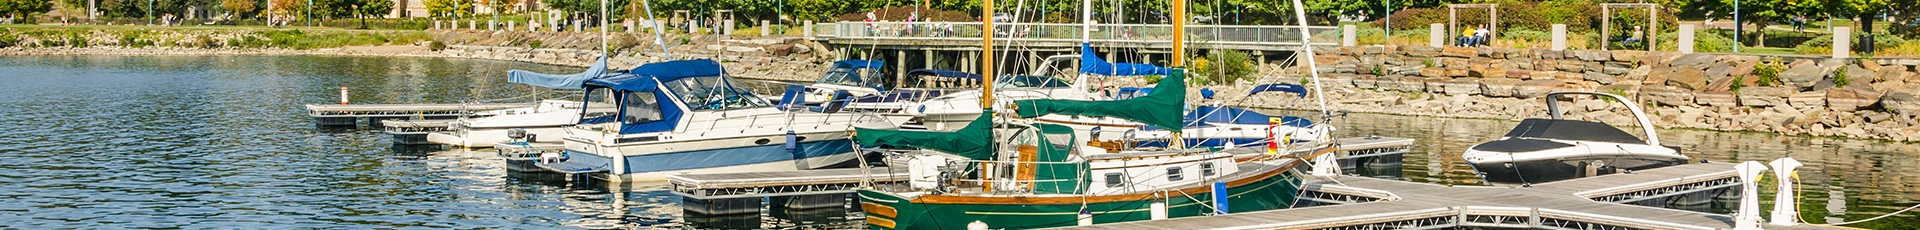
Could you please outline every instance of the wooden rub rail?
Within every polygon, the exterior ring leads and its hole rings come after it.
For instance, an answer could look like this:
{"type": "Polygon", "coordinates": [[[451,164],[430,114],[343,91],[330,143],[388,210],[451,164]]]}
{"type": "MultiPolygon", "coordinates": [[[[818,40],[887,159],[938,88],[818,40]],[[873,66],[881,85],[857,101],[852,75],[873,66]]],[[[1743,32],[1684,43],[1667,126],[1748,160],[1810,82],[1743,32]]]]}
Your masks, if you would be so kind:
{"type": "MultiPolygon", "coordinates": [[[[1336,205],[1308,207],[1213,216],[1102,224],[1067,228],[1086,229],[1407,229],[1462,228],[1598,229],[1732,229],[1734,224],[1731,215],[1687,211],[1628,204],[1653,199],[1711,198],[1725,192],[1735,192],[1725,187],[1737,184],[1732,165],[1724,163],[1704,163],[1522,186],[1451,186],[1351,176],[1309,177],[1303,181],[1303,200],[1336,205]]],[[[1824,229],[1829,227],[1802,224],[1793,226],[1765,225],[1769,229],[1824,229]]]]}

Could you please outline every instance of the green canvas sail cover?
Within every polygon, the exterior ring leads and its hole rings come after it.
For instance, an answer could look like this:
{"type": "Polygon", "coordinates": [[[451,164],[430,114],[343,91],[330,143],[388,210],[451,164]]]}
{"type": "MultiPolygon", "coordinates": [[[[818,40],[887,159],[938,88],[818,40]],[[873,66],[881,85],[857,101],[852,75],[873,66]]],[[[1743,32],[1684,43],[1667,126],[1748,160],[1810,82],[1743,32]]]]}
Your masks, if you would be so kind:
{"type": "Polygon", "coordinates": [[[1090,183],[1089,179],[1081,176],[1088,169],[1087,163],[1083,161],[1074,162],[1070,158],[1077,141],[1074,136],[1074,130],[1065,126],[1050,124],[1033,124],[1038,128],[1041,136],[1038,150],[1035,157],[1034,180],[1033,192],[1041,194],[1077,194],[1082,192],[1083,185],[1090,183]]]}
{"type": "Polygon", "coordinates": [[[898,130],[887,130],[856,128],[856,134],[855,139],[860,146],[879,146],[883,145],[918,148],[932,150],[957,155],[976,160],[992,160],[995,152],[992,143],[993,139],[991,131],[993,113],[986,111],[961,129],[949,132],[898,130]]]}
{"type": "Polygon", "coordinates": [[[1119,118],[1144,123],[1179,133],[1184,126],[1182,113],[1186,91],[1184,83],[1184,68],[1174,68],[1168,76],[1157,83],[1151,92],[1146,95],[1129,99],[1108,101],[1093,101],[1050,99],[1021,100],[1015,101],[1017,117],[1029,118],[1052,114],[1119,118]]]}

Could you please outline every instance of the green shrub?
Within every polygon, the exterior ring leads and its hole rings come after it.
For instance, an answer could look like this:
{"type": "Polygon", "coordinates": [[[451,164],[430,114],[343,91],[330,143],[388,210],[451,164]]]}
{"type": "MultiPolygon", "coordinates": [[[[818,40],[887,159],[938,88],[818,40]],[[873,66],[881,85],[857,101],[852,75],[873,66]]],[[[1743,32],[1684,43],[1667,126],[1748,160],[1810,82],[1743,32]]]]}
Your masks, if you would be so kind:
{"type": "Polygon", "coordinates": [[[534,49],[539,49],[542,45],[542,41],[538,40],[532,40],[534,41],[529,41],[527,44],[529,48],[534,49]]]}
{"type": "Polygon", "coordinates": [[[1833,78],[1832,80],[1836,88],[1837,87],[1843,87],[1847,86],[1850,82],[1848,78],[1847,73],[1849,68],[1838,68],[1833,74],[1833,78]]]}
{"type": "Polygon", "coordinates": [[[1781,83],[1778,74],[1784,71],[1786,67],[1781,58],[1777,57],[1772,57],[1772,58],[1756,65],[1753,74],[1758,78],[1756,82],[1757,86],[1769,86],[1776,85],[1781,83]]]}
{"type": "Polygon", "coordinates": [[[185,46],[196,48],[206,49],[213,48],[218,48],[220,44],[214,41],[210,36],[204,35],[199,35],[194,37],[187,41],[185,46]]]}
{"type": "Polygon", "coordinates": [[[6,48],[15,46],[19,45],[20,40],[18,36],[14,34],[8,29],[0,28],[0,48],[6,48]]]}
{"type": "Polygon", "coordinates": [[[444,43],[440,41],[431,41],[428,46],[429,50],[434,51],[441,51],[446,49],[448,46],[444,43]]]}
{"type": "Polygon", "coordinates": [[[65,45],[70,47],[79,48],[83,48],[88,47],[89,43],[88,39],[86,37],[82,36],[82,32],[71,30],[65,33],[66,40],[65,45]]]}
{"type": "Polygon", "coordinates": [[[1200,58],[1191,61],[1187,66],[1192,66],[1195,74],[1206,77],[1198,78],[1190,78],[1189,81],[1204,84],[1235,84],[1253,73],[1250,55],[1246,52],[1235,50],[1215,50],[1200,58]]]}

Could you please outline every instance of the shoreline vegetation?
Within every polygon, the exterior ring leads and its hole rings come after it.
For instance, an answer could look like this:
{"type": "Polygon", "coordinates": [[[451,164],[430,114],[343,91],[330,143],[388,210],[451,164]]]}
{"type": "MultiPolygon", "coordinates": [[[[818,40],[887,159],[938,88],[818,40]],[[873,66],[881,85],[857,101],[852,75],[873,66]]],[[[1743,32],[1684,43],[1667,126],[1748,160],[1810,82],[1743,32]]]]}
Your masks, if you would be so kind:
{"type": "MultiPolygon", "coordinates": [[[[118,55],[143,56],[260,55],[318,55],[388,57],[467,58],[584,67],[600,57],[598,32],[525,32],[453,30],[375,30],[239,28],[162,28],[123,26],[58,27],[50,26],[0,26],[0,56],[118,55]]],[[[1455,63],[1478,63],[1469,59],[1497,59],[1509,62],[1521,57],[1493,58],[1488,50],[1428,50],[1400,47],[1397,51],[1343,50],[1326,53],[1329,106],[1344,111],[1398,115],[1482,119],[1517,119],[1540,116],[1538,100],[1481,90],[1528,89],[1494,77],[1473,75],[1479,68],[1455,63]],[[1454,79],[1449,71],[1468,73],[1469,82],[1454,79]],[[1470,85],[1476,93],[1450,92],[1470,85]],[[1425,67],[1418,59],[1438,59],[1425,67]],[[1394,57],[1373,57],[1384,53],[1394,57]],[[1355,68],[1363,65],[1377,68],[1355,68]]],[[[1790,106],[1759,107],[1677,103],[1673,106],[1650,100],[1649,112],[1661,128],[1770,133],[1891,141],[1920,141],[1920,124],[1911,124],[1912,117],[1888,111],[1814,112],[1806,108],[1788,112],[1790,106]],[[1878,117],[1864,122],[1848,122],[1856,112],[1878,117]]],[[[811,73],[820,71],[833,55],[822,45],[800,39],[728,39],[707,35],[674,34],[665,39],[677,60],[691,57],[716,59],[741,78],[780,81],[813,81],[811,73]]],[[[631,66],[665,60],[650,42],[651,34],[621,34],[609,40],[611,66],[631,66]]],[[[1568,90],[1589,89],[1648,96],[1667,82],[1643,80],[1646,84],[1624,90],[1588,80],[1587,74],[1557,73],[1508,78],[1536,80],[1557,78],[1568,90]]],[[[1268,64],[1254,66],[1249,75],[1280,79],[1284,82],[1307,82],[1297,77],[1305,73],[1297,68],[1268,64]]],[[[1297,102],[1283,102],[1280,96],[1261,96],[1244,105],[1264,109],[1286,109],[1297,102]]],[[[1246,83],[1206,86],[1225,93],[1244,92],[1246,83]]],[[[1571,55],[1544,71],[1562,71],[1558,63],[1581,66],[1579,72],[1587,67],[1571,55]]],[[[1616,115],[1593,109],[1595,119],[1621,119],[1616,115]]],[[[1734,60],[1752,55],[1714,54],[1734,60]]],[[[1117,84],[1147,85],[1146,79],[1117,84]]],[[[1612,68],[1595,68],[1595,72],[1609,72],[1612,68]]]]}

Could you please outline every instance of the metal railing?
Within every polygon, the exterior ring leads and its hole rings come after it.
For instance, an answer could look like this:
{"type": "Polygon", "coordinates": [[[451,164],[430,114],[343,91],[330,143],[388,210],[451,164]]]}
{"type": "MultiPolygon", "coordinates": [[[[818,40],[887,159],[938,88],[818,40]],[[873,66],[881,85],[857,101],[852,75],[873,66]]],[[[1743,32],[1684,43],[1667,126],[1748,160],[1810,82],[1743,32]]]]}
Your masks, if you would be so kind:
{"type": "MultiPolygon", "coordinates": [[[[983,25],[977,22],[838,22],[814,24],[814,37],[845,39],[939,40],[979,41],[983,25]]],[[[1189,25],[1185,30],[1189,44],[1295,46],[1300,44],[1299,26],[1249,25],[1189,25]]],[[[1023,42],[1079,42],[1083,31],[1081,24],[1045,23],[996,23],[993,29],[996,41],[1023,42]]],[[[1171,40],[1172,28],[1167,24],[1097,24],[1090,32],[1090,40],[1094,42],[1105,42],[1164,43],[1171,40]]],[[[1311,44],[1325,46],[1338,45],[1342,31],[1333,26],[1308,26],[1311,44]]]]}

